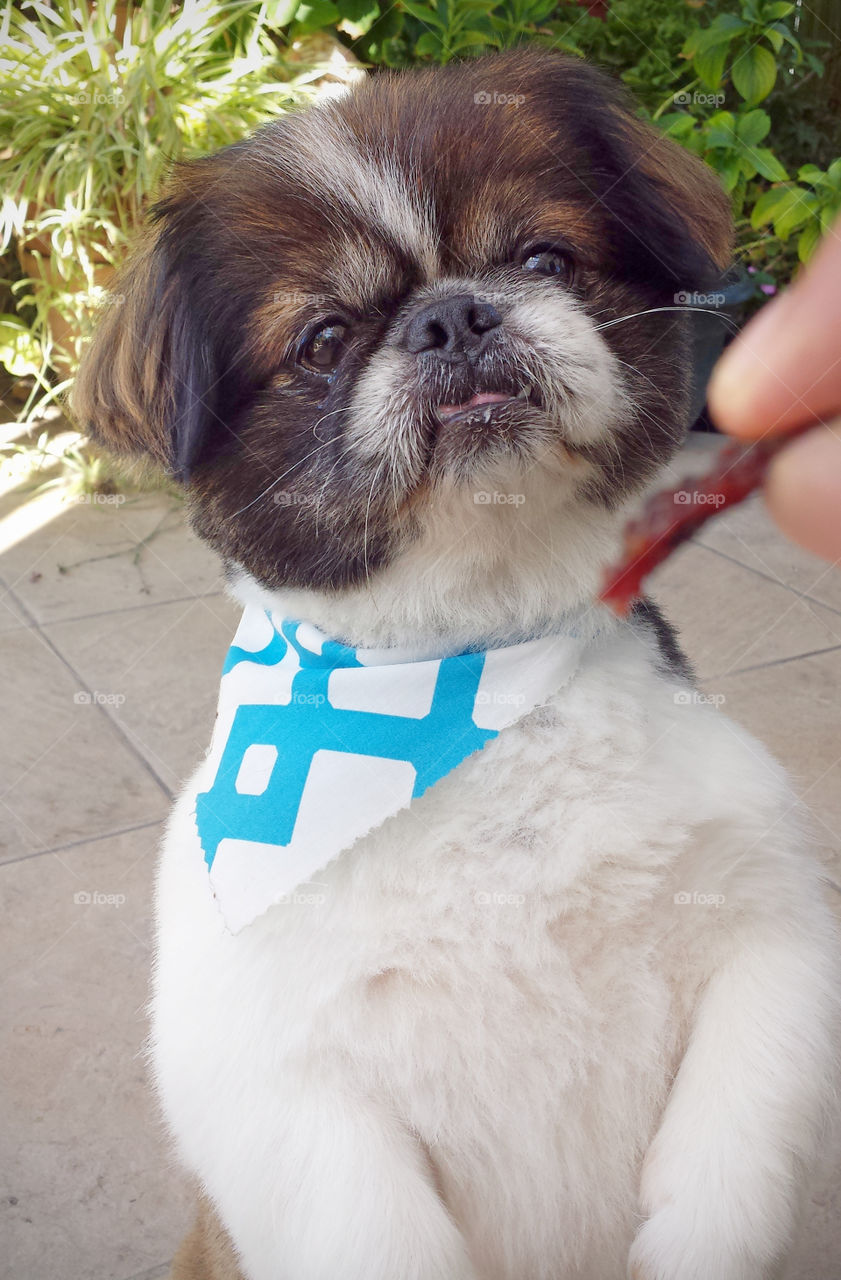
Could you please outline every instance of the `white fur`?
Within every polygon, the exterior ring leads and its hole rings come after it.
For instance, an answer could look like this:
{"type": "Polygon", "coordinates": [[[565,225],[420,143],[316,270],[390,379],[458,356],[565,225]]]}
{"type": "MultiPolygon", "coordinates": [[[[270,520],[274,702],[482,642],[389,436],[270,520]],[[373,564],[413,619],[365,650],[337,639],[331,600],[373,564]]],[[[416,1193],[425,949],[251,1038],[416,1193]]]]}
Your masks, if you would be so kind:
{"type": "Polygon", "coordinates": [[[535,711],[328,867],[309,899],[277,907],[236,937],[226,934],[212,900],[191,816],[195,793],[206,785],[202,766],[175,807],[160,866],[152,1045],[160,1098],[182,1159],[208,1191],[238,1248],[246,1280],[622,1280],[628,1265],[635,1280],[759,1280],[790,1238],[799,1171],[811,1153],[829,1087],[838,972],[831,920],[783,773],[755,741],[661,670],[648,638],[604,619],[574,681],[550,706],[535,711]],[[682,903],[675,894],[713,895],[715,902],[682,903]]]}

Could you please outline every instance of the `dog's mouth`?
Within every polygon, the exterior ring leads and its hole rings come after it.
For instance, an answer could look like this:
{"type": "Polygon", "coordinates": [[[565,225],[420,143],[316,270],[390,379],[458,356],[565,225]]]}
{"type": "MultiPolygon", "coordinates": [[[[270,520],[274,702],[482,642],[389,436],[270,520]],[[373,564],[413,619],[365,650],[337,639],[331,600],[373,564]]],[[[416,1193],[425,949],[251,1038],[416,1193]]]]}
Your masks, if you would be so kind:
{"type": "Polygon", "coordinates": [[[475,392],[463,401],[456,403],[440,403],[435,406],[435,413],[439,421],[445,425],[471,420],[488,423],[503,409],[514,406],[539,404],[539,399],[532,384],[526,384],[516,391],[490,390],[475,392]]]}

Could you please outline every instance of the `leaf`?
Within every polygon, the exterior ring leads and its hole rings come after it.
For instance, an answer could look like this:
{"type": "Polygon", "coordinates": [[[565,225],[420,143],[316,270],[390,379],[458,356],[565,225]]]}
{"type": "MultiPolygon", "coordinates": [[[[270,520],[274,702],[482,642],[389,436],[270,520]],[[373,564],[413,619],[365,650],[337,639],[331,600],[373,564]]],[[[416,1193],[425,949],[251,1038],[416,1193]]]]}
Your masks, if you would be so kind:
{"type": "Polygon", "coordinates": [[[420,36],[415,45],[416,52],[420,57],[429,56],[437,57],[442,48],[441,39],[438,34],[431,32],[425,32],[420,36]]]}
{"type": "Polygon", "coordinates": [[[445,22],[434,9],[421,3],[416,3],[412,0],[401,0],[402,9],[427,27],[432,26],[443,30],[447,27],[445,22]]]}
{"type": "Polygon", "coordinates": [[[762,46],[754,45],[736,58],[731,68],[731,76],[733,84],[740,96],[750,105],[757,103],[766,97],[773,89],[777,76],[777,64],[771,52],[762,46]]]}
{"type": "Polygon", "coordinates": [[[799,260],[804,263],[810,259],[815,249],[821,238],[821,231],[818,222],[812,222],[803,230],[798,239],[797,251],[799,260]]]}
{"type": "Polygon", "coordinates": [[[772,2],[763,5],[761,11],[761,20],[766,23],[770,23],[789,16],[794,10],[796,5],[785,0],[772,0],[772,2]]]}
{"type": "Polygon", "coordinates": [[[0,361],[12,376],[17,378],[37,375],[42,368],[41,345],[19,318],[12,314],[1,314],[0,319],[0,361]]]}
{"type": "Polygon", "coordinates": [[[729,50],[728,45],[724,44],[713,45],[708,49],[699,51],[692,60],[693,67],[702,83],[708,88],[715,90],[720,87],[722,80],[729,50]]]}
{"type": "MultiPolygon", "coordinates": [[[[822,181],[828,174],[813,164],[806,164],[799,169],[797,175],[799,180],[808,184],[814,185],[822,181]]],[[[836,161],[835,164],[841,164],[841,162],[836,161]]]]}
{"type": "Polygon", "coordinates": [[[755,203],[751,217],[751,225],[753,229],[758,229],[762,226],[773,221],[792,201],[797,199],[797,188],[788,185],[787,187],[776,187],[763,193],[755,203]]]}
{"type": "Polygon", "coordinates": [[[740,141],[749,146],[755,146],[767,136],[771,126],[771,119],[765,111],[757,108],[736,117],[735,128],[736,136],[740,141]]]}
{"type": "Polygon", "coordinates": [[[753,148],[745,150],[754,165],[756,170],[770,182],[784,182],[788,180],[788,175],[785,169],[772,151],[766,148],[753,148]]]}
{"type": "Polygon", "coordinates": [[[728,193],[731,193],[735,188],[739,180],[741,171],[739,159],[728,155],[720,164],[716,165],[717,172],[718,172],[728,193]]]}

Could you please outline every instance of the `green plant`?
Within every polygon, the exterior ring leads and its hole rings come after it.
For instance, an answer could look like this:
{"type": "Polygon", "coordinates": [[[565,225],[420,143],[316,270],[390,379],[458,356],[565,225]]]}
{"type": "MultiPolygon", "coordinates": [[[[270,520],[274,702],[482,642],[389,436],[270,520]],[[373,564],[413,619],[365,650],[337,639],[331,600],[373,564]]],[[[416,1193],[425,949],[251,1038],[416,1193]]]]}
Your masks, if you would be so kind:
{"type": "Polygon", "coordinates": [[[751,217],[751,225],[755,230],[772,223],[775,236],[786,242],[797,231],[797,252],[801,263],[809,259],[822,235],[828,231],[841,213],[841,158],[823,170],[812,164],[803,165],[798,172],[798,182],[775,186],[761,196],[754,206],[751,217]]]}
{"type": "MultiPolygon", "coordinates": [[[[303,94],[290,83],[269,27],[267,8],[241,0],[224,3],[188,0],[178,9],[167,0],[122,6],[115,0],[55,0],[49,4],[33,0],[18,7],[7,4],[0,29],[0,181],[6,194],[2,211],[2,248],[15,238],[26,276],[12,286],[19,309],[42,348],[33,401],[56,395],[48,380],[49,368],[67,374],[126,241],[174,158],[210,151],[233,140],[303,94]]],[[[0,358],[19,367],[24,358],[31,367],[31,347],[23,352],[19,332],[7,317],[0,331],[0,358]]]]}

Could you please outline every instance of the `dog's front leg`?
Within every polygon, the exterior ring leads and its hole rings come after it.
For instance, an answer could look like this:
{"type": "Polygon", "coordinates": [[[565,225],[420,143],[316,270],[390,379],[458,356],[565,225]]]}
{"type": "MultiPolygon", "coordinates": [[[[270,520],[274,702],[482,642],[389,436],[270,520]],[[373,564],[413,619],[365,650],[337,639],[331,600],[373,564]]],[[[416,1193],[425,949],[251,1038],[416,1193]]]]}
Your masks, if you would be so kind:
{"type": "Polygon", "coordinates": [[[634,1280],[766,1280],[791,1239],[803,1163],[812,1153],[832,1070],[837,978],[831,924],[816,906],[806,926],[781,917],[774,926],[745,928],[733,950],[708,981],[700,1001],[690,1040],[659,1129],[643,1164],[640,1207],[647,1218],[631,1249],[627,1274],[634,1280]]]}
{"type": "Polygon", "coordinates": [[[219,1185],[210,1187],[222,1218],[236,1246],[246,1280],[477,1280],[465,1243],[436,1190],[424,1153],[409,1133],[388,1112],[355,1097],[288,1095],[280,1117],[276,1100],[267,1100],[267,1111],[277,1123],[256,1125],[251,1133],[240,1131],[219,1185]]]}

